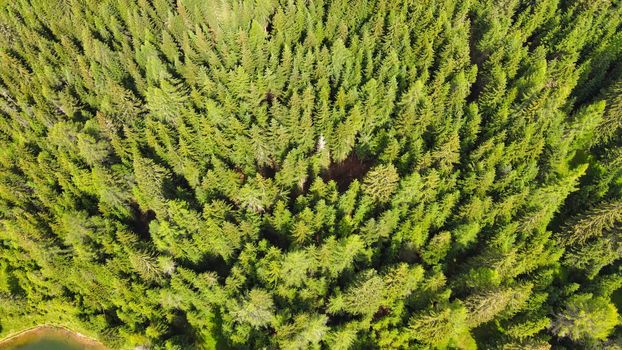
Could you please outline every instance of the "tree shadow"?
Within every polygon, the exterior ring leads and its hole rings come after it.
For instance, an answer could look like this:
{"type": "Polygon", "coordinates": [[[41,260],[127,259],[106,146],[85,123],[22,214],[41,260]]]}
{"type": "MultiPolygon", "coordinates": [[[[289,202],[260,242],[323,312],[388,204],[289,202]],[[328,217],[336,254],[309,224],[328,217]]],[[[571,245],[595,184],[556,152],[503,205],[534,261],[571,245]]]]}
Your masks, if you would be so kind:
{"type": "Polygon", "coordinates": [[[353,152],[345,159],[338,163],[333,163],[326,169],[322,172],[321,177],[323,180],[327,182],[331,180],[335,181],[340,192],[344,192],[355,179],[361,180],[368,171],[372,167],[373,163],[371,160],[362,159],[357,156],[355,152],[353,152]]]}
{"type": "Polygon", "coordinates": [[[154,211],[150,209],[146,211],[142,211],[139,206],[137,202],[131,202],[130,205],[132,212],[132,218],[130,222],[130,226],[133,232],[137,233],[141,239],[148,240],[150,239],[149,226],[150,222],[156,218],[156,215],[154,211]]]}

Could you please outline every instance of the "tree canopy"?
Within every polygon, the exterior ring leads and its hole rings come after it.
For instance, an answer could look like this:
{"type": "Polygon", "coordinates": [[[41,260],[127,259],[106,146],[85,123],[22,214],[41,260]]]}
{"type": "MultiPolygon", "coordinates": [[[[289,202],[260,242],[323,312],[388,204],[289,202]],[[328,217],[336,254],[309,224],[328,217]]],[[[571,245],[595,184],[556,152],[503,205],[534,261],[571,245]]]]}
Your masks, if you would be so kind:
{"type": "Polygon", "coordinates": [[[96,337],[110,348],[207,349],[620,349],[622,336],[622,3],[612,0],[254,0],[18,0],[0,2],[0,336],[39,323],[61,324],[96,337]]]}

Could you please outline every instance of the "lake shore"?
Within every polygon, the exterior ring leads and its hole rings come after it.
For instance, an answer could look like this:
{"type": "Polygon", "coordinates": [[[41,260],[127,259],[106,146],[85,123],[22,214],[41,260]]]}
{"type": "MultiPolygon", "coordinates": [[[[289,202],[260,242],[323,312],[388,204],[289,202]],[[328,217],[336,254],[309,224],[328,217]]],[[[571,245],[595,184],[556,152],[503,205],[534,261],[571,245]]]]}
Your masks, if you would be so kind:
{"type": "Polygon", "coordinates": [[[103,344],[96,339],[75,331],[63,326],[48,324],[43,324],[12,333],[0,340],[0,350],[7,349],[26,344],[33,341],[38,338],[45,336],[61,339],[70,339],[77,343],[87,347],[90,350],[108,350],[103,344]]]}

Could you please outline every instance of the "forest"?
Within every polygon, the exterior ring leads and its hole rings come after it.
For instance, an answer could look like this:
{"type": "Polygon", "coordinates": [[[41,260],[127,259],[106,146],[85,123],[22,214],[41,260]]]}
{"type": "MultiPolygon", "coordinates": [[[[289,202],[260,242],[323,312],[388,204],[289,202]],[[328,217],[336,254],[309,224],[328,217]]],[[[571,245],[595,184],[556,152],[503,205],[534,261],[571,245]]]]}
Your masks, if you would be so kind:
{"type": "Polygon", "coordinates": [[[39,324],[58,324],[97,338],[111,349],[497,349],[501,350],[590,349],[622,350],[622,0],[8,0],[0,2],[0,337],[39,324]]]}

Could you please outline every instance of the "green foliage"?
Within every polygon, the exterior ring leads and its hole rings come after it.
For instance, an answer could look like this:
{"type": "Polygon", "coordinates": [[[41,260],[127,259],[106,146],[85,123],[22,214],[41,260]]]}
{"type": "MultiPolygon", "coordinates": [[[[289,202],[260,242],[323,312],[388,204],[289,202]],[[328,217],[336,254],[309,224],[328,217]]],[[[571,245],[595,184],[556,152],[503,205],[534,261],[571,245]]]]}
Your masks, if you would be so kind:
{"type": "Polygon", "coordinates": [[[370,170],[368,174],[367,174],[363,183],[363,190],[366,195],[370,196],[373,200],[381,203],[389,201],[392,194],[396,191],[399,181],[399,177],[395,168],[392,164],[387,166],[379,166],[370,170]]]}
{"type": "Polygon", "coordinates": [[[616,307],[606,299],[601,297],[594,297],[590,294],[578,294],[570,298],[567,302],[563,310],[558,313],[552,322],[552,331],[560,337],[568,337],[573,340],[577,341],[589,339],[593,338],[599,340],[606,339],[617,325],[621,322],[616,307]]]}
{"type": "Polygon", "coordinates": [[[468,314],[467,309],[460,305],[452,304],[440,310],[432,310],[415,314],[411,317],[410,326],[411,331],[414,338],[435,348],[445,348],[469,338],[467,322],[468,314]]]}
{"type": "Polygon", "coordinates": [[[251,326],[256,327],[264,326],[270,323],[274,319],[273,309],[274,307],[272,299],[269,293],[261,290],[254,289],[249,292],[248,299],[244,301],[239,311],[235,313],[236,319],[240,322],[245,322],[250,324],[251,326]]]}
{"type": "Polygon", "coordinates": [[[622,337],[619,319],[622,249],[622,6],[616,1],[439,0],[145,1],[22,0],[0,2],[0,336],[39,323],[63,324],[102,340],[109,348],[196,349],[483,349],[614,348],[622,337]]]}

